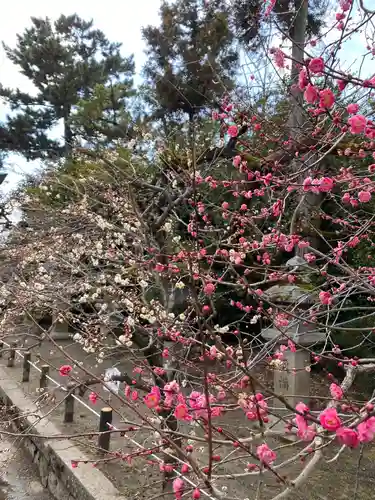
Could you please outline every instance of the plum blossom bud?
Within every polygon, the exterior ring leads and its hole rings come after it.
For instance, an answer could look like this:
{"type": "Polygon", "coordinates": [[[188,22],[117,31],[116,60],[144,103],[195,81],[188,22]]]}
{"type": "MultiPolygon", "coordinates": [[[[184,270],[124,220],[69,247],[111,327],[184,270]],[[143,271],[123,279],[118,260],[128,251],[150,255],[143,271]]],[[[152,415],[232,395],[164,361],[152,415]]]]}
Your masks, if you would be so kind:
{"type": "Polygon", "coordinates": [[[213,294],[215,291],[215,285],[212,283],[207,283],[204,287],[204,293],[209,296],[213,294]]]}

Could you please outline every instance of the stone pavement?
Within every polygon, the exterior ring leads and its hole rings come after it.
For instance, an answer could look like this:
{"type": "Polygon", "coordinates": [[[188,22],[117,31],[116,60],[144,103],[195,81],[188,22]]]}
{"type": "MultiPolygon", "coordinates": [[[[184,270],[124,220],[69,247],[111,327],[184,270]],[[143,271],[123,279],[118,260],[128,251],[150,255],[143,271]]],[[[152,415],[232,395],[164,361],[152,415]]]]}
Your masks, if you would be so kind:
{"type": "Polygon", "coordinates": [[[15,441],[9,438],[3,436],[0,440],[0,500],[54,500],[50,494],[42,485],[39,480],[35,464],[32,463],[30,459],[15,441]]]}
{"type": "MultiPolygon", "coordinates": [[[[338,463],[328,464],[323,462],[304,488],[292,494],[291,499],[326,500],[353,500],[356,493],[356,500],[367,500],[372,497],[375,484],[375,447],[366,444],[362,455],[360,450],[346,450],[338,463]]],[[[98,467],[111,479],[122,494],[130,499],[149,499],[160,492],[161,476],[157,464],[150,465],[143,459],[136,459],[131,463],[116,460],[105,464],[100,463],[103,456],[98,452],[97,438],[81,437],[75,440],[76,446],[84,448],[85,452],[98,462],[98,467]]],[[[56,402],[47,401],[43,408],[44,412],[49,412],[49,417],[64,435],[80,434],[98,431],[98,418],[88,408],[99,411],[101,407],[110,405],[114,410],[113,424],[117,427],[125,427],[120,421],[140,422],[140,418],[133,410],[134,405],[125,406],[113,395],[110,400],[100,384],[94,388],[100,398],[96,404],[90,403],[88,390],[83,398],[87,408],[75,402],[75,412],[74,423],[63,424],[64,405],[59,403],[64,399],[63,391],[55,391],[56,402]]],[[[78,345],[68,341],[58,341],[66,354],[47,342],[32,353],[32,359],[39,366],[46,363],[50,365],[50,376],[65,386],[67,379],[59,375],[58,370],[61,365],[70,363],[68,356],[74,359],[93,374],[100,377],[106,368],[115,366],[121,371],[132,372],[132,363],[128,360],[105,360],[101,363],[97,363],[95,356],[84,353],[78,345]],[[36,361],[38,353],[41,360],[36,361]]],[[[239,478],[221,480],[217,483],[219,488],[227,489],[228,497],[254,500],[257,496],[257,492],[263,490],[262,498],[269,500],[281,490],[278,483],[264,475],[261,483],[248,476],[239,478]]],[[[239,435],[247,436],[249,431],[243,416],[232,412],[225,415],[219,425],[232,429],[235,427],[239,435]]],[[[131,453],[140,449],[124,437],[117,433],[111,436],[111,452],[131,453]]],[[[38,389],[40,375],[32,368],[30,382],[21,384],[25,392],[32,397],[34,401],[42,396],[38,389]]],[[[136,431],[130,436],[142,446],[151,447],[156,444],[156,438],[151,431],[136,431]]],[[[230,460],[215,470],[215,474],[229,474],[242,472],[237,463],[233,468],[230,460]]],[[[289,453],[288,447],[279,443],[267,441],[271,447],[278,447],[278,455],[281,459],[287,457],[289,453]]],[[[22,368],[22,360],[17,356],[13,371],[16,380],[21,380],[22,368]]],[[[197,452],[196,459],[204,465],[208,451],[196,445],[197,452]]],[[[215,447],[214,453],[225,457],[234,452],[226,447],[215,447]]],[[[90,378],[76,367],[71,374],[79,380],[90,378]]],[[[285,471],[294,478],[301,469],[297,464],[285,471]]],[[[203,436],[202,430],[195,426],[194,431],[197,436],[203,436]]],[[[243,460],[243,471],[250,457],[246,456],[243,460]]],[[[137,411],[145,411],[144,405],[135,406],[137,411]]],[[[185,426],[184,432],[191,433],[191,427],[185,426]]],[[[7,363],[4,358],[1,363],[7,363]]],[[[254,449],[258,443],[254,443],[254,449]]]]}

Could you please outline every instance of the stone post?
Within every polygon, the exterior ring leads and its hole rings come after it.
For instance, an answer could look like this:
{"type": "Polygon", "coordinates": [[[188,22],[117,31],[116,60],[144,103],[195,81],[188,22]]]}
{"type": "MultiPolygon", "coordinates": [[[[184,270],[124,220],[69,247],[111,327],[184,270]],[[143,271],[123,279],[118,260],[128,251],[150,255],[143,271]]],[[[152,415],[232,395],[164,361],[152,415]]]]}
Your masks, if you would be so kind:
{"type": "MultiPolygon", "coordinates": [[[[38,321],[38,317],[34,318],[32,313],[30,312],[26,313],[26,311],[23,316],[22,325],[23,332],[27,335],[27,334],[34,335],[42,335],[43,331],[43,329],[39,326],[38,321]]],[[[35,342],[34,338],[31,342],[35,342]]],[[[27,342],[27,337],[26,339],[26,344],[27,342]]]]}
{"type": "MultiPolygon", "coordinates": [[[[292,341],[296,348],[295,353],[289,348],[283,352],[282,360],[273,360],[274,378],[274,392],[284,397],[293,408],[300,402],[309,403],[310,387],[310,353],[309,349],[325,340],[324,332],[317,330],[314,324],[306,323],[290,315],[288,325],[284,327],[271,326],[262,330],[262,336],[268,341],[274,342],[275,350],[279,350],[281,345],[288,345],[288,340],[292,341]]],[[[280,313],[290,311],[295,316],[303,316],[305,311],[315,303],[318,298],[316,294],[311,292],[312,288],[301,275],[300,284],[281,283],[273,286],[265,292],[264,299],[269,301],[274,309],[278,309],[280,313]]],[[[299,270],[302,262],[304,267],[308,264],[302,259],[296,256],[288,262],[295,272],[299,270]]],[[[281,416],[291,413],[276,397],[273,405],[282,410],[277,412],[281,416]]],[[[284,423],[280,423],[284,428],[284,423]]]]}
{"type": "Polygon", "coordinates": [[[98,313],[99,318],[100,322],[98,326],[101,339],[107,339],[113,337],[113,330],[123,323],[123,319],[122,315],[118,312],[118,305],[114,303],[112,298],[104,295],[103,299],[97,300],[95,304],[95,309],[98,313]]]}
{"type": "Polygon", "coordinates": [[[276,393],[285,396],[289,404],[294,407],[301,401],[307,404],[309,403],[310,385],[310,374],[305,369],[310,363],[310,356],[308,351],[301,349],[294,353],[289,350],[284,353],[285,366],[286,370],[275,370],[274,375],[274,389],[276,393]]]}
{"type": "MultiPolygon", "coordinates": [[[[325,337],[321,332],[314,330],[296,333],[292,329],[288,330],[284,330],[285,335],[275,328],[270,328],[262,331],[262,335],[266,340],[275,342],[275,348],[278,350],[281,344],[287,345],[289,338],[296,346],[296,352],[293,352],[289,349],[283,352],[283,360],[274,362],[274,391],[278,394],[283,395],[290,405],[295,407],[297,403],[302,402],[309,403],[310,383],[310,373],[307,369],[310,365],[310,352],[308,349],[317,343],[323,341],[325,337]]],[[[279,407],[283,404],[277,400],[275,405],[279,407]]]]}
{"type": "Polygon", "coordinates": [[[106,346],[114,348],[118,346],[117,340],[119,336],[123,334],[124,317],[121,313],[114,311],[108,314],[104,317],[102,322],[99,326],[99,331],[101,340],[106,346]]]}
{"type": "Polygon", "coordinates": [[[69,330],[69,323],[65,320],[64,315],[66,308],[64,303],[60,303],[55,305],[57,311],[52,313],[52,326],[50,334],[52,339],[57,341],[70,340],[71,338],[71,333],[69,330]]]}

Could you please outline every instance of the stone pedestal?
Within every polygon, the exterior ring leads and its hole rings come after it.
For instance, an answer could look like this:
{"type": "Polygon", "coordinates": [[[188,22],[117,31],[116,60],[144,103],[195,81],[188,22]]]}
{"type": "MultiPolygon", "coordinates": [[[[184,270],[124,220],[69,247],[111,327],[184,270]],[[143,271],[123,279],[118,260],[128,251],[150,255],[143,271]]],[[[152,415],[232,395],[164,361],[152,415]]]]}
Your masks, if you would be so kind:
{"type": "Polygon", "coordinates": [[[24,332],[26,335],[28,334],[32,335],[41,336],[43,332],[43,328],[40,327],[38,323],[38,319],[37,318],[33,318],[31,314],[24,314],[23,320],[22,323],[22,328],[24,332]]]}
{"type": "MultiPolygon", "coordinates": [[[[310,378],[309,368],[311,363],[310,358],[310,351],[304,347],[309,348],[315,344],[324,341],[325,337],[324,333],[314,329],[313,325],[309,326],[301,326],[299,331],[299,324],[293,324],[294,328],[289,328],[285,330],[285,334],[274,328],[267,329],[262,332],[262,336],[269,341],[275,341],[275,348],[278,350],[281,344],[287,345],[289,339],[296,345],[296,352],[292,352],[289,348],[283,352],[283,358],[280,363],[275,362],[274,371],[274,389],[277,394],[283,395],[291,406],[295,407],[298,402],[304,402],[307,404],[309,400],[310,378]]],[[[276,404],[280,406],[280,401],[276,404]]]]}
{"type": "MultiPolygon", "coordinates": [[[[294,407],[300,402],[309,403],[310,379],[310,373],[306,369],[310,364],[310,355],[308,351],[304,350],[299,350],[294,353],[289,350],[284,353],[284,369],[274,369],[274,391],[278,394],[284,396],[290,405],[294,407]]],[[[280,401],[276,404],[280,405],[280,401]]]]}
{"type": "Polygon", "coordinates": [[[52,326],[50,334],[52,339],[58,341],[67,340],[71,340],[71,333],[69,330],[69,325],[67,321],[63,317],[63,313],[55,313],[52,317],[52,326]]]}
{"type": "MultiPolygon", "coordinates": [[[[314,349],[315,344],[323,342],[325,338],[325,333],[317,330],[314,324],[304,322],[296,317],[306,317],[306,311],[316,300],[316,296],[304,288],[293,284],[280,284],[272,287],[265,292],[272,306],[282,313],[293,311],[293,315],[288,318],[289,322],[287,326],[278,328],[272,326],[263,330],[262,335],[267,341],[274,342],[275,350],[280,350],[281,345],[288,346],[280,360],[276,359],[272,361],[274,373],[274,393],[283,396],[289,405],[294,408],[300,402],[309,403],[310,395],[310,349],[314,349]],[[297,352],[292,352],[288,344],[289,339],[295,346],[297,352]]],[[[276,412],[281,418],[292,412],[281,403],[276,397],[272,405],[277,408],[276,412]]],[[[274,429],[282,431],[286,424],[281,419],[274,429]]]]}
{"type": "MultiPolygon", "coordinates": [[[[302,347],[309,347],[318,342],[324,340],[325,336],[321,332],[315,331],[310,331],[306,333],[306,339],[301,335],[292,335],[292,332],[288,332],[288,336],[296,344],[296,352],[292,352],[289,348],[283,352],[283,360],[274,360],[273,373],[273,379],[274,391],[278,396],[283,396],[289,405],[294,409],[298,403],[302,402],[309,406],[310,398],[310,367],[311,361],[310,351],[302,347]]],[[[292,413],[278,398],[274,398],[272,404],[275,415],[270,417],[270,425],[272,429],[281,433],[285,434],[286,421],[285,419],[289,420],[292,413]]],[[[288,339],[273,328],[262,335],[268,339],[276,341],[275,348],[279,349],[281,344],[287,345],[288,339]]],[[[292,441],[296,440],[296,435],[294,433],[283,436],[292,441]]]]}
{"type": "Polygon", "coordinates": [[[112,312],[107,315],[107,317],[103,318],[103,322],[99,326],[99,333],[103,344],[112,347],[118,346],[117,340],[119,336],[123,334],[124,328],[124,318],[122,314],[116,312],[112,312]]]}
{"type": "Polygon", "coordinates": [[[99,333],[101,338],[107,338],[109,335],[111,330],[109,326],[103,323],[99,325],[99,333]]]}

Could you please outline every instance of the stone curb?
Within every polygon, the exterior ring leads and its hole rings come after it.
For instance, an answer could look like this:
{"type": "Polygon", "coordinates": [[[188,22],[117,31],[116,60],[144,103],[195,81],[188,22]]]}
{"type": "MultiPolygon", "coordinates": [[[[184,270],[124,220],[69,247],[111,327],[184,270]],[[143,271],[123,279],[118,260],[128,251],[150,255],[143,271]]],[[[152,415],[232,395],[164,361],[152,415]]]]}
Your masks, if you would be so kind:
{"type": "MultiPolygon", "coordinates": [[[[126,500],[104,474],[90,464],[81,463],[74,470],[71,466],[71,458],[83,461],[88,460],[87,456],[71,441],[64,439],[55,439],[51,440],[35,437],[26,437],[19,441],[38,468],[41,482],[57,500],[126,500]]],[[[3,404],[11,408],[19,418],[13,420],[13,427],[16,432],[29,432],[40,436],[47,435],[58,435],[62,432],[50,421],[44,417],[36,406],[25,394],[19,383],[15,382],[11,371],[0,365],[0,398],[3,404]]]]}

